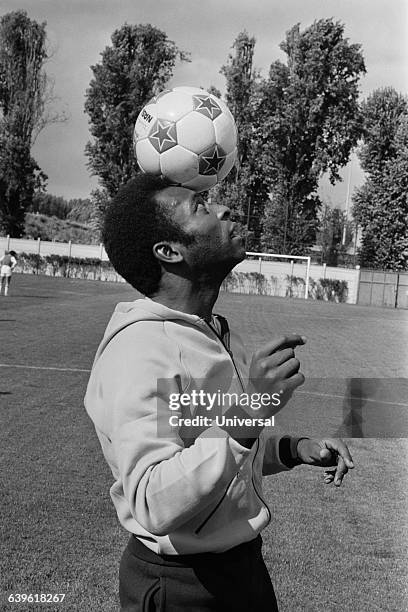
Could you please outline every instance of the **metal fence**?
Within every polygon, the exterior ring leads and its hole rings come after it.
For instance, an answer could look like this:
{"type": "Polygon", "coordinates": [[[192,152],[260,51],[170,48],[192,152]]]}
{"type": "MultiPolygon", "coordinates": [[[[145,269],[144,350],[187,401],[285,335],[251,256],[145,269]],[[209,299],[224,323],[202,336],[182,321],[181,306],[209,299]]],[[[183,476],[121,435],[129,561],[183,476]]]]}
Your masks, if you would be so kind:
{"type": "Polygon", "coordinates": [[[39,254],[43,256],[52,254],[59,255],[64,255],[69,257],[101,259],[103,261],[108,261],[108,257],[102,244],[98,245],[87,245],[72,243],[71,241],[67,243],[59,242],[44,241],[39,238],[37,240],[12,238],[8,237],[0,237],[0,253],[5,250],[15,250],[16,252],[35,253],[39,254]]]}
{"type": "Polygon", "coordinates": [[[392,272],[363,269],[360,274],[360,279],[357,302],[359,304],[383,307],[400,308],[408,308],[408,272],[392,272]]]}
{"type": "MultiPolygon", "coordinates": [[[[310,269],[310,278],[316,280],[320,278],[329,278],[347,281],[348,291],[347,302],[384,307],[401,308],[408,308],[408,272],[390,272],[355,268],[328,267],[311,264],[310,269]]],[[[52,254],[63,255],[74,258],[90,258],[105,261],[109,260],[103,245],[88,245],[76,244],[71,242],[65,243],[36,240],[12,238],[8,237],[0,237],[0,253],[6,250],[14,250],[19,253],[36,253],[44,256],[52,254]]],[[[253,271],[260,272],[267,278],[284,279],[289,276],[307,276],[305,264],[298,263],[247,259],[236,267],[237,271],[249,272],[253,271]]],[[[285,295],[285,284],[282,280],[282,288],[275,295],[285,295]]]]}

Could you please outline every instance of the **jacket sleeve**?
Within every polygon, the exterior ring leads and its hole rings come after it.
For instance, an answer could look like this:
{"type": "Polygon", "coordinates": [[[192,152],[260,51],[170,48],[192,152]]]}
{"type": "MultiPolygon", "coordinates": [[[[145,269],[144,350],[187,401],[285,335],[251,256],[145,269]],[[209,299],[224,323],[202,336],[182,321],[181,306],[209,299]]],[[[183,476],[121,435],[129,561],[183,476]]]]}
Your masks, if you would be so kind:
{"type": "Polygon", "coordinates": [[[291,469],[293,466],[290,461],[290,458],[282,453],[282,440],[288,438],[288,436],[265,436],[265,443],[263,463],[263,475],[270,475],[291,469]]]}
{"type": "Polygon", "coordinates": [[[145,323],[140,326],[136,324],[116,336],[109,344],[94,367],[94,381],[87,393],[88,410],[96,425],[111,441],[111,467],[115,476],[121,480],[125,497],[132,515],[138,523],[151,533],[158,536],[169,534],[216,501],[251,452],[217,427],[210,427],[199,436],[191,446],[185,448],[177,428],[169,426],[169,416],[182,413],[169,410],[169,394],[182,392],[189,383],[188,376],[181,362],[178,347],[168,339],[160,322],[145,323]],[[99,396],[99,407],[92,411],[92,397],[99,396]]]}

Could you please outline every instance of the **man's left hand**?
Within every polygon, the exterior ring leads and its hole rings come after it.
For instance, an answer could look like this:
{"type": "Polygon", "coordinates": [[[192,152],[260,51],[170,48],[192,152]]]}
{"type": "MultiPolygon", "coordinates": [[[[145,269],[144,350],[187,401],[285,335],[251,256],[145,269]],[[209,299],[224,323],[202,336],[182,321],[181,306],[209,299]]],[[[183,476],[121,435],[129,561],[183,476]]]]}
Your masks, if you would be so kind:
{"type": "Polygon", "coordinates": [[[333,482],[335,486],[341,486],[343,478],[349,469],[354,469],[354,464],[350,452],[345,442],[340,439],[327,439],[319,440],[302,438],[297,445],[297,453],[300,460],[305,464],[323,467],[337,466],[335,470],[325,470],[325,484],[333,482]]]}

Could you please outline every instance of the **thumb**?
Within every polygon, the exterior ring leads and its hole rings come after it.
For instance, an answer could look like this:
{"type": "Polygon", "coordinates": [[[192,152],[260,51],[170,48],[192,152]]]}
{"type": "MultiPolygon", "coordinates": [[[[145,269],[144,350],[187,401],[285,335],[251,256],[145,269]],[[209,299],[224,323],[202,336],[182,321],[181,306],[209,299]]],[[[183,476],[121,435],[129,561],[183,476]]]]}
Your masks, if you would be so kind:
{"type": "Polygon", "coordinates": [[[322,448],[320,451],[320,458],[323,463],[326,463],[332,460],[333,460],[332,452],[327,448],[322,448]]]}

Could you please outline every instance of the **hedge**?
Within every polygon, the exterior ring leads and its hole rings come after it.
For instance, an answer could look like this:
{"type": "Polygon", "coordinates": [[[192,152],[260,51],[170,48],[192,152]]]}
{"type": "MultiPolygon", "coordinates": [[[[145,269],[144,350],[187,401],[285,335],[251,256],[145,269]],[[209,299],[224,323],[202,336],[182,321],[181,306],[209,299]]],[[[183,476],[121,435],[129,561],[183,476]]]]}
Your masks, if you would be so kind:
{"type": "MultiPolygon", "coordinates": [[[[117,274],[109,261],[102,261],[96,258],[80,258],[54,254],[43,256],[38,254],[22,252],[18,254],[18,262],[16,270],[23,273],[40,274],[62,277],[108,281],[125,282],[123,278],[117,274]]],[[[221,290],[229,292],[263,295],[278,295],[283,292],[286,297],[304,297],[305,291],[305,278],[287,275],[283,280],[273,276],[268,278],[258,272],[246,272],[232,271],[224,280],[221,286],[221,290]]],[[[348,293],[348,282],[335,279],[320,279],[316,281],[310,277],[309,286],[309,297],[313,299],[337,302],[346,302],[348,293]]]]}
{"type": "Polygon", "coordinates": [[[85,258],[71,257],[64,255],[51,254],[43,256],[35,253],[27,253],[21,252],[18,256],[16,271],[24,273],[39,274],[69,278],[73,278],[125,282],[116,272],[109,261],[102,261],[97,258],[85,258]]]}

